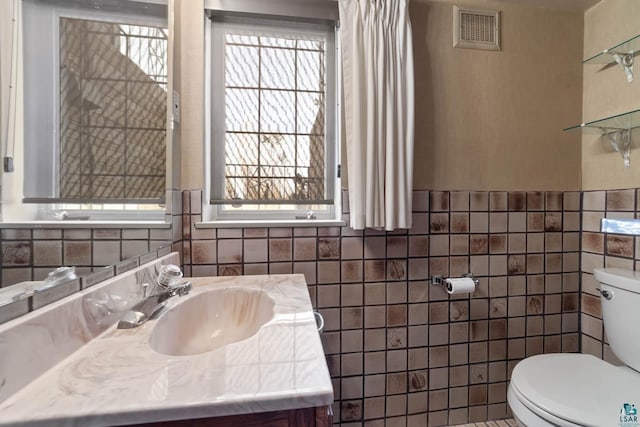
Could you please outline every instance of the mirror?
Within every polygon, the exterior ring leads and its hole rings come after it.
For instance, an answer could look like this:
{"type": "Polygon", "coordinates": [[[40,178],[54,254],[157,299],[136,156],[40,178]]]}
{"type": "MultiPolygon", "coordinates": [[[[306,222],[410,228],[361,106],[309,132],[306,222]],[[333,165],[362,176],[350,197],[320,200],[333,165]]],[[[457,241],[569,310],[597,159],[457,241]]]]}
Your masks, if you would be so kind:
{"type": "MultiPolygon", "coordinates": [[[[165,225],[160,229],[141,222],[133,227],[125,223],[121,228],[104,228],[90,223],[76,224],[87,218],[72,214],[81,207],[107,211],[138,203],[138,210],[156,210],[163,220],[171,210],[158,209],[160,204],[171,207],[165,199],[181,195],[166,191],[172,187],[167,173],[167,147],[171,147],[171,132],[168,132],[169,109],[166,95],[171,91],[169,56],[172,46],[168,26],[167,0],[11,0],[0,4],[0,131],[5,165],[2,177],[2,216],[5,221],[17,218],[50,220],[46,225],[2,224],[2,262],[1,265],[0,307],[46,293],[40,302],[58,298],[170,252],[170,245],[176,239],[174,231],[165,225]],[[64,282],[45,291],[36,290],[43,285],[32,281],[42,281],[47,274],[61,266],[75,266],[79,280],[64,282]],[[51,218],[42,217],[42,212],[56,210],[58,220],[76,220],[71,226],[51,224],[51,218]],[[16,215],[9,205],[20,204],[23,211],[16,215]]],[[[6,320],[6,310],[0,310],[0,322],[6,320]]],[[[41,305],[29,303],[30,310],[41,305]]]]}

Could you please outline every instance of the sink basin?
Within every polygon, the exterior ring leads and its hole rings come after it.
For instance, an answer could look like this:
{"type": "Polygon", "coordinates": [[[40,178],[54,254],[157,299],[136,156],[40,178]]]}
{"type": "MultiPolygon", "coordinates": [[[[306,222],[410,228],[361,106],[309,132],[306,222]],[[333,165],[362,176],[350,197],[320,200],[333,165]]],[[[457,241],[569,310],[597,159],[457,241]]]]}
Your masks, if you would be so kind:
{"type": "Polygon", "coordinates": [[[195,355],[211,351],[231,343],[242,341],[256,334],[263,325],[274,317],[274,301],[262,290],[250,288],[234,287],[230,288],[213,289],[191,297],[173,306],[158,319],[150,337],[150,347],[158,353],[169,355],[195,355]]]}

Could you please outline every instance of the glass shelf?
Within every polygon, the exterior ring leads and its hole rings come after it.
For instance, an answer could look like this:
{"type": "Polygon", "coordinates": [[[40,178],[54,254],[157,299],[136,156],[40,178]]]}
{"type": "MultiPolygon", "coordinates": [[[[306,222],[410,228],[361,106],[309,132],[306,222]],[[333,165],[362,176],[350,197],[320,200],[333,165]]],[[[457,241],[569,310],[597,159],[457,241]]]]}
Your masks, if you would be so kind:
{"type": "Polygon", "coordinates": [[[616,61],[613,56],[615,53],[625,55],[640,50],[640,34],[619,44],[609,48],[583,61],[583,64],[606,64],[615,63],[616,61]]]}
{"type": "Polygon", "coordinates": [[[563,130],[568,131],[576,129],[591,130],[599,130],[601,135],[606,137],[612,146],[623,158],[625,168],[630,167],[630,153],[632,141],[631,134],[631,130],[640,127],[640,109],[624,113],[566,128],[563,130]]]}
{"type": "Polygon", "coordinates": [[[598,129],[604,132],[611,132],[617,130],[629,130],[640,127],[640,109],[635,110],[615,115],[605,118],[576,125],[563,129],[564,131],[568,131],[578,129],[598,129]]]}

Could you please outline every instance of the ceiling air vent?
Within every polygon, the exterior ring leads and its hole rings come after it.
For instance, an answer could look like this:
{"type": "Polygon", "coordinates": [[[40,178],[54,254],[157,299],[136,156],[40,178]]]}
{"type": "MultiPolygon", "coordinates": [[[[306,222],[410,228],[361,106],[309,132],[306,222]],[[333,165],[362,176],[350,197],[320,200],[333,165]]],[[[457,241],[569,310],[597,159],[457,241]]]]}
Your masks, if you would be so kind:
{"type": "Polygon", "coordinates": [[[499,11],[476,10],[466,9],[454,5],[453,42],[454,47],[488,50],[500,50],[499,37],[499,11]]]}

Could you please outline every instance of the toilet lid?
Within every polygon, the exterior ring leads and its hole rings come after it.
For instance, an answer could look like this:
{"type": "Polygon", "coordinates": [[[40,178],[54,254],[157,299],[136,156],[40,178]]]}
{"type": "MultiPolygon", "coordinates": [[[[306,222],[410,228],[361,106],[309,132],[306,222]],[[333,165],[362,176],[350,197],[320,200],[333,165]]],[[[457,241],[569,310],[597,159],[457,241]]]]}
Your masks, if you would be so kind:
{"type": "Polygon", "coordinates": [[[594,427],[628,425],[640,422],[640,373],[615,366],[589,355],[583,354],[548,354],[527,358],[517,364],[512,373],[511,385],[524,400],[523,404],[543,418],[545,412],[553,416],[575,424],[594,427]]]}

